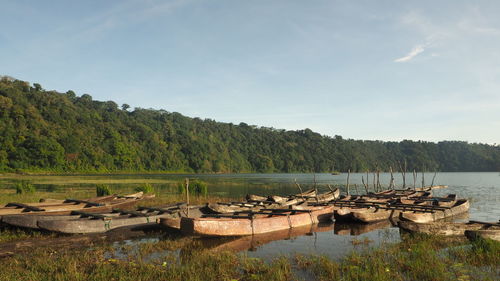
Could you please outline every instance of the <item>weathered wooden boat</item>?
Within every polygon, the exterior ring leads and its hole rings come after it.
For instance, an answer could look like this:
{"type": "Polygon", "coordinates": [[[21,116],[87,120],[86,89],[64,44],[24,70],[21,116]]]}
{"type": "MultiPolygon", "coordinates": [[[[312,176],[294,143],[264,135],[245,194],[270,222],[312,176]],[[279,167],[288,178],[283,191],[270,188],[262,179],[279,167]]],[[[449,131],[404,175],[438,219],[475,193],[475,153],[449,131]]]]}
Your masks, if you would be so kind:
{"type": "Polygon", "coordinates": [[[446,206],[452,206],[456,201],[456,194],[451,194],[444,198],[438,197],[422,197],[400,198],[394,201],[389,201],[384,205],[379,205],[375,204],[367,208],[351,209],[351,213],[349,215],[349,219],[359,222],[366,223],[370,223],[378,221],[392,219],[399,219],[400,213],[410,210],[433,210],[433,206],[437,206],[441,207],[446,206]]]}
{"type": "Polygon", "coordinates": [[[440,222],[418,223],[413,222],[409,221],[399,221],[398,226],[402,229],[408,232],[417,233],[424,233],[433,235],[448,236],[463,236],[466,230],[467,231],[486,230],[496,226],[498,231],[500,231],[500,224],[496,223],[481,222],[475,221],[470,221],[465,223],[445,222],[440,222]]]}
{"type": "MultiPolygon", "coordinates": [[[[13,202],[1,205],[0,206],[0,212],[19,208],[19,204],[35,207],[55,206],[62,205],[66,204],[68,199],[40,199],[40,202],[21,203],[13,202]]],[[[92,198],[82,199],[86,201],[97,202],[104,202],[112,200],[120,195],[114,194],[112,194],[114,195],[109,195],[96,197],[92,198]]],[[[142,196],[142,193],[136,193],[134,194],[127,195],[127,197],[142,196]]]]}
{"type": "Polygon", "coordinates": [[[169,215],[175,212],[178,206],[155,207],[139,207],[136,211],[131,211],[116,209],[108,213],[89,213],[77,211],[73,212],[72,215],[59,217],[51,216],[40,217],[37,222],[37,226],[42,229],[54,232],[75,234],[78,233],[100,233],[121,227],[138,226],[144,226],[150,224],[157,224],[158,219],[169,215]]]}
{"type": "MultiPolygon", "coordinates": [[[[180,230],[181,226],[181,218],[184,217],[198,218],[205,214],[219,213],[211,209],[207,204],[205,205],[199,205],[193,206],[181,205],[177,211],[172,213],[168,216],[163,217],[158,220],[158,222],[161,226],[165,228],[170,229],[180,230]]],[[[230,211],[226,207],[225,211],[230,211]]]]}
{"type": "Polygon", "coordinates": [[[33,206],[29,204],[19,203],[11,203],[7,204],[7,207],[0,209],[0,216],[4,217],[8,215],[24,215],[28,216],[33,215],[67,215],[74,211],[83,210],[86,212],[103,212],[110,211],[114,208],[125,208],[130,207],[142,200],[154,197],[154,195],[148,195],[144,196],[142,192],[125,196],[114,196],[99,202],[75,199],[67,199],[61,204],[45,206],[33,206]]]}
{"type": "Polygon", "coordinates": [[[490,239],[498,241],[500,241],[500,221],[496,223],[483,223],[484,227],[480,229],[476,230],[466,230],[464,233],[467,238],[471,240],[474,240],[479,238],[486,239],[490,239]]]}
{"type": "Polygon", "coordinates": [[[192,235],[209,236],[235,236],[252,235],[276,231],[296,227],[318,223],[319,222],[331,220],[333,210],[333,206],[319,206],[317,207],[311,207],[306,210],[284,209],[263,209],[257,212],[236,212],[232,214],[209,214],[203,215],[199,218],[195,218],[185,217],[181,218],[181,231],[186,234],[192,235]]]}
{"type": "Polygon", "coordinates": [[[468,212],[470,205],[468,199],[460,199],[453,202],[452,206],[427,206],[429,207],[421,210],[409,211],[405,211],[400,213],[400,219],[420,223],[425,223],[430,222],[460,214],[468,212]]]}
{"type": "Polygon", "coordinates": [[[263,196],[248,194],[246,197],[247,201],[252,202],[269,202],[284,203],[289,200],[291,200],[295,198],[307,198],[316,196],[316,192],[315,188],[310,190],[297,194],[286,196],[279,196],[275,195],[267,196],[263,196]]]}

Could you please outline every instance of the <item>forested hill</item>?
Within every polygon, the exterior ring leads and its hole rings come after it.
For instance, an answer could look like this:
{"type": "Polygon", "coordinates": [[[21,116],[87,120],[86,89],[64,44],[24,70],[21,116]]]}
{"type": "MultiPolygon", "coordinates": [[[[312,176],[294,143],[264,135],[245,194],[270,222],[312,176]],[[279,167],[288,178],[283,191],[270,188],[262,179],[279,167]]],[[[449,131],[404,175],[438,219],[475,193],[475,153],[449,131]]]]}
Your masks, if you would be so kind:
{"type": "Polygon", "coordinates": [[[113,101],[94,101],[90,95],[76,96],[73,91],[62,93],[46,91],[39,85],[3,77],[0,81],[0,171],[53,171],[57,172],[160,171],[195,172],[325,172],[333,170],[344,170],[361,171],[378,169],[387,170],[389,166],[395,167],[398,161],[408,161],[408,170],[417,169],[448,171],[498,171],[500,167],[500,147],[487,145],[453,141],[435,143],[407,141],[397,142],[365,141],[323,136],[308,129],[297,131],[288,131],[252,126],[242,123],[238,125],[217,122],[209,119],[190,118],[175,112],[137,108],[131,111],[128,105],[119,106],[113,101]]]}

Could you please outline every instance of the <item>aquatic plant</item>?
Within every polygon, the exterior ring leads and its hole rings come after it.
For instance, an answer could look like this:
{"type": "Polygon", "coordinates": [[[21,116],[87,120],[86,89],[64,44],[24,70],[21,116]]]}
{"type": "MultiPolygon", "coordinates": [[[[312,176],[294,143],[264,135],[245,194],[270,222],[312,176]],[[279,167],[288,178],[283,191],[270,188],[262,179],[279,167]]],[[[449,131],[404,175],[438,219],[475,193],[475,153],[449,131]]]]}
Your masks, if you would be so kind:
{"type": "Polygon", "coordinates": [[[96,188],[96,192],[97,196],[104,196],[112,194],[112,191],[109,185],[97,185],[96,188]]]}
{"type": "MultiPolygon", "coordinates": [[[[189,182],[189,192],[190,194],[199,196],[200,195],[206,196],[208,193],[208,185],[206,182],[199,180],[194,180],[189,182]]],[[[181,182],[177,183],[178,191],[181,195],[186,193],[186,186],[185,182],[181,182]]]]}
{"type": "Polygon", "coordinates": [[[24,181],[15,184],[16,193],[19,194],[32,193],[36,192],[36,189],[34,185],[24,181]]]}
{"type": "Polygon", "coordinates": [[[148,183],[145,184],[141,186],[139,186],[134,189],[136,192],[153,193],[154,193],[154,189],[152,185],[148,183]]]}

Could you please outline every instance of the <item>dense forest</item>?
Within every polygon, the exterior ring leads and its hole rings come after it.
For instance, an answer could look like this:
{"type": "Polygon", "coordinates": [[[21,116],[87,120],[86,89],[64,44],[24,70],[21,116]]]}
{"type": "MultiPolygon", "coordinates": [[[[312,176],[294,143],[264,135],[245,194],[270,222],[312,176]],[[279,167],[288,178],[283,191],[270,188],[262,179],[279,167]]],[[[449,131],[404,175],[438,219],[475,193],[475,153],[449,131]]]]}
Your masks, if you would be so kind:
{"type": "Polygon", "coordinates": [[[78,96],[72,91],[61,93],[43,90],[42,86],[2,76],[0,82],[0,171],[7,172],[39,171],[68,172],[157,171],[213,173],[240,172],[325,172],[334,170],[345,171],[388,170],[391,165],[395,169],[399,162],[407,162],[408,170],[449,171],[498,171],[500,167],[500,146],[453,141],[433,142],[414,141],[388,142],[345,139],[340,136],[323,136],[308,129],[291,131],[249,125],[217,122],[209,119],[191,118],[176,112],[137,108],[132,110],[126,103],[120,106],[112,101],[95,101],[88,93],[78,96]]]}

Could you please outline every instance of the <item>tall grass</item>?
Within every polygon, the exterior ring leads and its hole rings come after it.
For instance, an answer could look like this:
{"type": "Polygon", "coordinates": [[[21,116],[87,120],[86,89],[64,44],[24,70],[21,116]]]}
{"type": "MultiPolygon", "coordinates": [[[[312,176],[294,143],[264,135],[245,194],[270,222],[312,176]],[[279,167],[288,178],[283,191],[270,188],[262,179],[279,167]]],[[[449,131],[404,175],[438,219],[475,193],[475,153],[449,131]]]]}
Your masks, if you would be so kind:
{"type": "Polygon", "coordinates": [[[22,181],[23,182],[16,183],[14,186],[15,189],[17,194],[34,193],[36,192],[36,189],[34,185],[28,182],[22,181]]]}
{"type": "Polygon", "coordinates": [[[99,196],[103,196],[110,195],[112,194],[112,190],[110,186],[108,185],[97,185],[96,188],[96,195],[99,196]]]}

